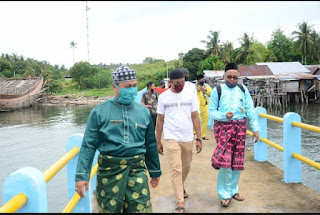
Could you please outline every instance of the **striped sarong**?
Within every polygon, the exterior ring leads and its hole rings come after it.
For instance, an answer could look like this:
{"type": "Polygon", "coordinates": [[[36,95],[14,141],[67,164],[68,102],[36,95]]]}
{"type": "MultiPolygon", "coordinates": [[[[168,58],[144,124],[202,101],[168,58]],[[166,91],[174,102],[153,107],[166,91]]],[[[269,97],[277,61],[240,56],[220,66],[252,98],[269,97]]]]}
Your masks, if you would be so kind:
{"type": "Polygon", "coordinates": [[[96,190],[98,210],[103,213],[147,213],[152,212],[147,172],[145,164],[145,158],[144,154],[131,157],[116,157],[99,154],[98,160],[99,168],[98,166],[96,190]]]}
{"type": "Polygon", "coordinates": [[[214,133],[217,145],[212,155],[211,162],[212,160],[212,167],[216,169],[225,168],[230,168],[233,170],[243,170],[244,168],[245,143],[246,139],[246,118],[241,120],[234,120],[226,122],[216,121],[214,124],[214,133]]]}

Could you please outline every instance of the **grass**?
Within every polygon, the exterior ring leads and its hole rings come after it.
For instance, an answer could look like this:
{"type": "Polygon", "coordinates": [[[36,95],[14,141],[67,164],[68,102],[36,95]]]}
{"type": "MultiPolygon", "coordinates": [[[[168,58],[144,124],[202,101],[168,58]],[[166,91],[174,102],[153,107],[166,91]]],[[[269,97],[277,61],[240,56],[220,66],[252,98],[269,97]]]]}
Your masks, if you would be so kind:
{"type": "Polygon", "coordinates": [[[96,96],[102,96],[113,95],[114,93],[113,89],[111,88],[104,88],[100,89],[95,89],[81,90],[85,92],[85,96],[87,97],[96,96]]]}
{"type": "Polygon", "coordinates": [[[55,95],[69,95],[73,98],[77,98],[82,96],[87,97],[104,96],[113,95],[114,93],[112,87],[107,88],[95,89],[91,89],[79,90],[77,89],[77,85],[76,83],[72,83],[72,80],[70,79],[65,79],[61,84],[62,90],[59,91],[59,92],[52,94],[55,95]]]}
{"type": "Polygon", "coordinates": [[[101,89],[93,89],[79,90],[81,91],[74,89],[64,89],[57,93],[52,94],[55,95],[71,95],[71,97],[76,98],[82,96],[88,97],[103,96],[113,95],[114,93],[112,89],[113,88],[103,88],[101,89]]]}

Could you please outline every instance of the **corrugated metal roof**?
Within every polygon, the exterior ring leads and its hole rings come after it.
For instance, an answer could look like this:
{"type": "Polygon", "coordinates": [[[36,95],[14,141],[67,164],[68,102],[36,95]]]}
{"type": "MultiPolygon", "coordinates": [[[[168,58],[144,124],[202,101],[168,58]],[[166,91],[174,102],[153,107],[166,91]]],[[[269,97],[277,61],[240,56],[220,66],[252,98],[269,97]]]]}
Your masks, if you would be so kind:
{"type": "MultiPolygon", "coordinates": [[[[237,66],[241,77],[247,77],[250,79],[256,79],[273,78],[281,80],[292,80],[309,79],[318,78],[314,75],[310,74],[310,71],[303,65],[298,62],[281,62],[277,63],[256,63],[261,65],[241,66],[237,66]],[[299,72],[300,70],[305,72],[299,72]]],[[[204,70],[204,76],[208,78],[220,78],[224,75],[224,70],[204,70]]]]}
{"type": "Polygon", "coordinates": [[[275,79],[275,76],[273,75],[269,75],[265,76],[252,76],[244,77],[251,80],[256,79],[271,79],[269,78],[275,79]]]}
{"type": "Polygon", "coordinates": [[[312,79],[317,77],[314,75],[309,74],[305,73],[295,73],[293,74],[283,74],[264,76],[248,76],[247,78],[252,80],[253,79],[266,79],[270,78],[282,80],[295,80],[308,79],[312,79]]]}
{"type": "Polygon", "coordinates": [[[312,73],[310,74],[315,74],[316,71],[317,73],[320,69],[320,65],[305,65],[305,67],[312,73]]]}
{"type": "Polygon", "coordinates": [[[267,65],[254,65],[246,66],[242,65],[244,66],[238,66],[238,71],[240,72],[240,76],[258,76],[273,75],[272,71],[271,71],[267,65]]]}
{"type": "Polygon", "coordinates": [[[204,76],[207,77],[215,78],[216,77],[222,77],[224,74],[224,70],[204,70],[203,73],[204,71],[204,76]]]}
{"type": "Polygon", "coordinates": [[[267,65],[274,75],[282,74],[286,74],[291,73],[289,74],[296,73],[310,73],[310,71],[304,66],[301,63],[297,62],[273,62],[269,63],[267,62],[264,62],[260,63],[256,63],[256,65],[267,65]]]}
{"type": "Polygon", "coordinates": [[[292,73],[290,74],[282,74],[274,75],[276,78],[281,79],[289,79],[293,80],[308,79],[312,79],[317,77],[313,75],[312,75],[309,73],[292,73]]]}

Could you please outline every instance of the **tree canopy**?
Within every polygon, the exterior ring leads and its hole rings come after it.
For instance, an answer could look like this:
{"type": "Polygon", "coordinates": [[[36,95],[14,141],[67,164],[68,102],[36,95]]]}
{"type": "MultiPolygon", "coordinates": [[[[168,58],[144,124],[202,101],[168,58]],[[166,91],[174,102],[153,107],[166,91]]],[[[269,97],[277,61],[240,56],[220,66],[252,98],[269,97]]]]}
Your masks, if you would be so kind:
{"type": "MultiPolygon", "coordinates": [[[[255,39],[252,33],[251,37],[246,33],[239,39],[240,47],[234,48],[233,43],[228,41],[222,42],[222,38],[220,38],[220,31],[214,31],[210,30],[206,40],[199,41],[205,44],[206,49],[193,48],[186,52],[179,52],[177,58],[167,62],[162,59],[158,59],[151,57],[146,57],[141,64],[125,64],[135,69],[137,76],[139,89],[144,88],[149,81],[153,81],[157,85],[161,79],[162,81],[172,69],[186,67],[190,72],[190,79],[196,79],[197,74],[200,74],[204,70],[222,70],[227,63],[235,62],[241,65],[252,65],[258,62],[288,62],[299,61],[303,64],[320,64],[320,38],[319,29],[315,29],[307,22],[302,22],[297,25],[297,29],[288,36],[284,34],[284,31],[279,27],[272,32],[270,39],[265,45],[255,39]]],[[[108,65],[103,63],[92,65],[87,62],[81,62],[75,63],[70,69],[66,69],[64,65],[52,65],[46,61],[40,61],[30,58],[18,55],[14,53],[10,54],[3,53],[0,57],[0,78],[16,78],[42,75],[45,79],[46,87],[54,92],[59,91],[65,82],[64,75],[72,75],[72,85],[78,89],[105,88],[111,88],[112,78],[111,72],[124,63],[112,63],[108,65]]],[[[77,44],[72,40],[69,45],[73,50],[73,61],[74,59],[74,50],[77,44]]]]}
{"type": "Polygon", "coordinates": [[[204,50],[197,48],[193,48],[186,53],[183,58],[183,67],[188,69],[189,71],[189,75],[190,79],[196,79],[197,74],[199,70],[199,65],[201,61],[205,59],[204,50]]]}

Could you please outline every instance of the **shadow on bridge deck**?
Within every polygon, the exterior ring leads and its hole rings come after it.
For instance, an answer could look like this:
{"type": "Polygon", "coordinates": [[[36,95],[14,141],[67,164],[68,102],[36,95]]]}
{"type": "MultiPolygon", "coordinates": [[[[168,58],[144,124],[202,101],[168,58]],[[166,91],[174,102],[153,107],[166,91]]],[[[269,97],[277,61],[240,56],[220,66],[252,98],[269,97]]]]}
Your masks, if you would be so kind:
{"type": "MultiPolygon", "coordinates": [[[[189,195],[185,202],[186,206],[186,213],[300,213],[304,212],[311,213],[320,213],[320,194],[314,191],[300,183],[291,184],[282,182],[283,176],[283,172],[275,166],[267,162],[262,162],[254,161],[253,152],[246,150],[245,161],[245,169],[241,174],[239,185],[239,191],[246,199],[241,202],[233,199],[228,208],[221,208],[216,189],[217,175],[218,171],[211,167],[211,156],[216,144],[214,138],[212,130],[208,129],[207,136],[210,139],[203,142],[203,151],[199,154],[194,154],[190,172],[185,183],[185,188],[189,195]]],[[[163,173],[160,180],[158,187],[154,189],[151,188],[151,200],[154,213],[172,213],[175,207],[175,199],[169,173],[169,167],[166,155],[166,149],[164,149],[164,156],[160,155],[161,168],[163,173]]],[[[97,212],[96,207],[92,211],[97,212]]]]}

